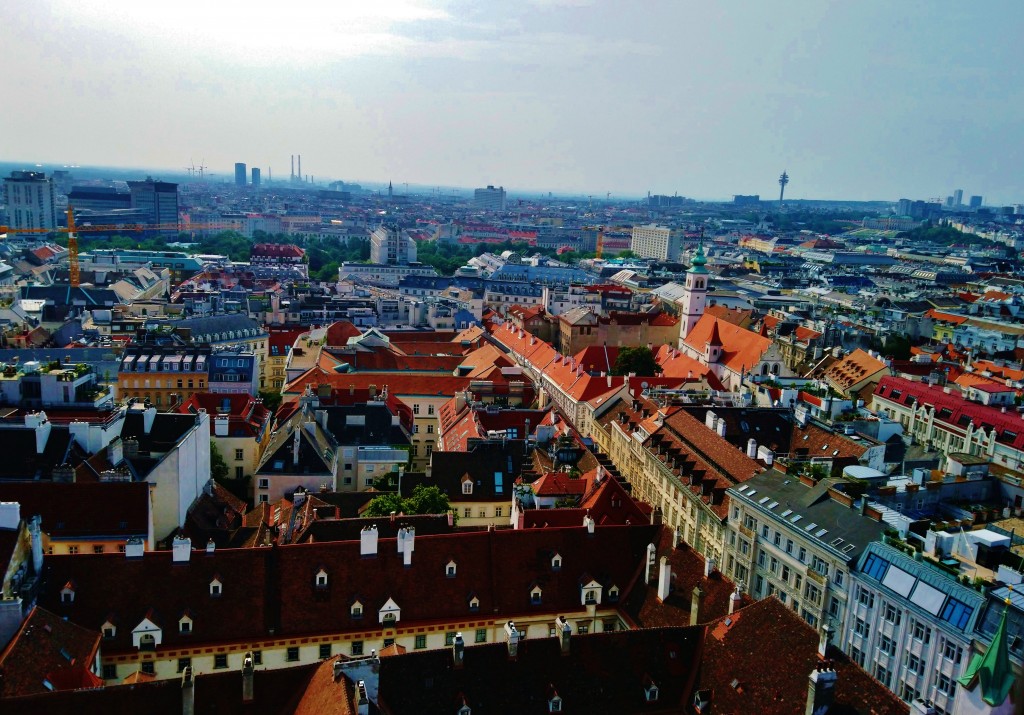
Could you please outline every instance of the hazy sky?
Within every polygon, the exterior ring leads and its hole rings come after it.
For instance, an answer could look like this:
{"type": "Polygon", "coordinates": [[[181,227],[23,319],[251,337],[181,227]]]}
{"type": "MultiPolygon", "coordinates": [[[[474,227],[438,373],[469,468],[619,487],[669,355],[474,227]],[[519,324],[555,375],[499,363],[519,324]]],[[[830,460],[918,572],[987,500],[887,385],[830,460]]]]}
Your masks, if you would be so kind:
{"type": "Polygon", "coordinates": [[[467,2],[408,0],[229,2],[222,0],[15,0],[0,3],[0,160],[182,168],[200,160],[225,177],[237,160],[287,178],[290,154],[302,153],[304,172],[318,178],[469,186],[500,183],[510,190],[532,188],[614,195],[664,193],[715,199],[745,192],[777,197],[777,176],[788,169],[790,197],[872,199],[944,197],[958,187],[997,203],[1024,202],[1024,92],[1022,86],[1024,2],[875,0],[746,2],[616,0],[467,2]]]}

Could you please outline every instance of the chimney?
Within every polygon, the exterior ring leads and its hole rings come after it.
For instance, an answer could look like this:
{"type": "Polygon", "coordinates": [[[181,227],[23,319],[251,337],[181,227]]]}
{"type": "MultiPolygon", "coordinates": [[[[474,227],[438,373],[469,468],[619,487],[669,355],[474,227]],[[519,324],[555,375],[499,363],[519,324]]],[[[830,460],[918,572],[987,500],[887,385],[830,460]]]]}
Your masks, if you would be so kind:
{"type": "Polygon", "coordinates": [[[299,457],[301,434],[301,429],[297,427],[296,428],[293,435],[293,466],[298,466],[299,457]]]}
{"type": "Polygon", "coordinates": [[[651,580],[653,573],[653,568],[656,562],[656,546],[652,543],[650,543],[647,548],[647,562],[645,570],[645,584],[650,585],[651,580]]]}
{"type": "Polygon", "coordinates": [[[229,423],[230,415],[223,415],[219,414],[214,417],[215,436],[220,437],[225,437],[229,436],[229,423]]]}
{"type": "Polygon", "coordinates": [[[717,421],[717,417],[713,411],[707,410],[705,417],[705,425],[710,429],[714,429],[715,425],[717,421]]]}
{"type": "Polygon", "coordinates": [[[703,601],[705,594],[699,584],[693,588],[690,610],[690,625],[697,625],[700,621],[703,601]]]}
{"type": "Polygon", "coordinates": [[[832,667],[829,660],[816,664],[810,675],[805,715],[816,715],[820,713],[827,713],[834,701],[834,694],[837,677],[836,671],[832,667]]]}
{"type": "Polygon", "coordinates": [[[143,412],[143,420],[144,434],[150,434],[157,414],[157,411],[155,407],[148,407],[143,412]]]}
{"type": "Polygon", "coordinates": [[[326,431],[327,429],[328,414],[326,410],[316,410],[315,412],[316,420],[320,425],[322,429],[326,431]]]}
{"type": "Polygon", "coordinates": [[[682,540],[681,529],[677,526],[673,532],[673,548],[678,548],[678,547],[682,540]]]}
{"type": "Polygon", "coordinates": [[[186,563],[190,560],[191,550],[191,542],[190,538],[181,536],[175,536],[172,545],[172,562],[177,563],[186,563]]]}
{"type": "Polygon", "coordinates": [[[31,540],[32,560],[33,567],[35,574],[40,575],[43,562],[43,545],[41,527],[41,516],[35,515],[28,520],[28,528],[31,540]]]}
{"type": "Polygon", "coordinates": [[[246,653],[243,659],[242,674],[242,697],[243,703],[251,703],[254,699],[254,661],[252,651],[246,653]]]}
{"type": "Polygon", "coordinates": [[[141,558],[144,553],[144,543],[142,539],[138,537],[132,537],[127,540],[125,551],[126,558],[141,558]]]}
{"type": "Polygon", "coordinates": [[[124,454],[123,444],[121,439],[117,437],[108,444],[108,460],[115,468],[123,462],[124,454]]]}
{"type": "Polygon", "coordinates": [[[709,578],[715,570],[717,565],[715,559],[711,557],[706,558],[704,566],[704,577],[709,578]]]}
{"type": "Polygon", "coordinates": [[[819,642],[818,653],[821,658],[826,658],[828,645],[830,644],[835,630],[829,625],[825,625],[821,630],[819,634],[819,642]]]}
{"type": "Polygon", "coordinates": [[[364,680],[359,680],[356,685],[357,705],[357,715],[369,715],[369,701],[366,686],[364,680]]]}
{"type": "Polygon", "coordinates": [[[671,586],[671,567],[666,556],[661,557],[658,572],[657,598],[660,602],[664,602],[667,598],[670,592],[671,586]]]}
{"type": "Polygon", "coordinates": [[[595,532],[595,527],[596,521],[588,515],[584,517],[583,525],[587,528],[588,535],[593,535],[595,532]]]}
{"type": "Polygon", "coordinates": [[[740,591],[740,587],[737,585],[730,597],[729,610],[728,612],[731,616],[741,604],[742,598],[740,591]]]}
{"type": "Polygon", "coordinates": [[[716,425],[716,430],[720,438],[726,438],[726,423],[724,419],[718,419],[716,425]]]}
{"type": "Polygon", "coordinates": [[[663,519],[663,514],[661,508],[657,506],[655,506],[651,513],[650,520],[651,525],[661,526],[663,519]]]}
{"type": "Polygon", "coordinates": [[[462,669],[464,662],[464,640],[461,632],[457,632],[453,641],[452,651],[454,668],[458,670],[462,669]]]}
{"type": "Polygon", "coordinates": [[[5,529],[18,529],[20,522],[20,506],[19,502],[0,502],[0,528],[5,529]]]}
{"type": "Polygon", "coordinates": [[[194,715],[194,683],[192,667],[187,665],[183,671],[181,684],[182,698],[182,715],[194,715]]]}
{"type": "Polygon", "coordinates": [[[376,556],[377,552],[377,546],[378,534],[376,525],[372,525],[362,528],[360,535],[360,556],[376,556]]]}
{"type": "Polygon", "coordinates": [[[131,437],[122,440],[123,446],[123,455],[125,458],[132,459],[137,457],[139,444],[137,439],[133,437],[131,437]]]}
{"type": "Polygon", "coordinates": [[[516,628],[514,622],[510,620],[506,624],[504,628],[505,633],[509,659],[514,661],[517,657],[518,649],[518,645],[520,638],[520,633],[516,628]]]}
{"type": "Polygon", "coordinates": [[[566,657],[570,652],[570,642],[572,630],[571,626],[564,616],[559,616],[555,622],[555,636],[559,638],[561,654],[566,657]]]}
{"type": "Polygon", "coordinates": [[[411,567],[412,562],[413,546],[411,537],[406,537],[403,544],[403,564],[406,568],[411,567]]]}
{"type": "Polygon", "coordinates": [[[754,438],[749,438],[747,444],[747,457],[751,459],[756,459],[757,455],[757,442],[754,438]]]}

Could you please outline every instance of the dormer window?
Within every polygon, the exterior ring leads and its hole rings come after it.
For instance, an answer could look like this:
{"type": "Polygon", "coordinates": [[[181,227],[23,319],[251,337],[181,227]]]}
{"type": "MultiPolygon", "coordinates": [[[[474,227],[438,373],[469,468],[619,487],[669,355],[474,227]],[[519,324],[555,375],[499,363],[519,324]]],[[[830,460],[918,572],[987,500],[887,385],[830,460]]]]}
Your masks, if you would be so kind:
{"type": "Polygon", "coordinates": [[[553,571],[559,571],[562,566],[562,557],[556,552],[551,559],[551,566],[553,571]]]}
{"type": "Polygon", "coordinates": [[[221,597],[223,590],[223,585],[219,578],[215,577],[209,584],[209,592],[211,597],[221,597]]]}
{"type": "Polygon", "coordinates": [[[542,589],[538,586],[534,586],[530,593],[530,602],[535,605],[540,604],[542,599],[542,589]]]}
{"type": "Polygon", "coordinates": [[[659,695],[659,691],[658,687],[650,676],[645,676],[644,681],[644,686],[645,698],[647,702],[657,702],[659,695]]]}
{"type": "Polygon", "coordinates": [[[469,603],[469,608],[471,612],[477,612],[479,609],[480,602],[478,597],[474,595],[469,600],[468,605],[469,603]]]}
{"type": "Polygon", "coordinates": [[[192,633],[193,629],[193,622],[191,618],[188,614],[184,614],[179,621],[179,633],[186,635],[192,633]]]}
{"type": "Polygon", "coordinates": [[[596,599],[596,595],[594,590],[590,589],[585,591],[585,596],[584,600],[586,605],[592,605],[597,603],[596,599]]]}
{"type": "Polygon", "coordinates": [[[610,602],[617,602],[619,598],[619,590],[617,586],[613,584],[608,590],[608,598],[610,602]]]}
{"type": "Polygon", "coordinates": [[[457,566],[454,560],[450,560],[446,565],[445,569],[445,573],[446,577],[451,578],[456,577],[457,566]]]}
{"type": "Polygon", "coordinates": [[[355,601],[352,605],[350,609],[350,614],[352,619],[358,619],[363,617],[363,605],[359,601],[355,601]]]}
{"type": "Polygon", "coordinates": [[[326,572],[324,569],[320,569],[315,577],[315,584],[317,589],[325,589],[328,584],[328,577],[326,572]]]}
{"type": "Polygon", "coordinates": [[[116,635],[116,626],[112,622],[108,620],[103,625],[101,628],[101,632],[104,639],[113,639],[116,635]]]}
{"type": "Polygon", "coordinates": [[[61,603],[66,604],[73,603],[75,598],[75,588],[73,582],[68,582],[60,592],[61,603]]]}
{"type": "Polygon", "coordinates": [[[556,694],[548,700],[548,713],[558,713],[562,712],[562,699],[556,694]]]}
{"type": "Polygon", "coordinates": [[[467,495],[471,495],[473,492],[473,482],[470,478],[465,478],[462,483],[462,494],[467,495]]]}
{"type": "Polygon", "coordinates": [[[400,609],[396,602],[390,597],[378,612],[379,621],[385,628],[394,627],[400,619],[400,609]]]}

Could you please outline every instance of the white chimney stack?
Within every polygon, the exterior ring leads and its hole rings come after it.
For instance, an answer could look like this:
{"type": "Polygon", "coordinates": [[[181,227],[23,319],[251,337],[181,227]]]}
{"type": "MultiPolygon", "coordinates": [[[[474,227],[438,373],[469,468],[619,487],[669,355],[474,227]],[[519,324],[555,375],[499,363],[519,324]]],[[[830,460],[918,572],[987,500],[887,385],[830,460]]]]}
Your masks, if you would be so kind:
{"type": "Polygon", "coordinates": [[[182,694],[182,715],[194,715],[194,683],[192,667],[187,665],[183,671],[181,684],[182,694]]]}
{"type": "Polygon", "coordinates": [[[595,527],[596,521],[588,515],[584,517],[583,524],[586,528],[589,535],[593,535],[595,532],[595,527]]]}
{"type": "Polygon", "coordinates": [[[293,443],[293,466],[298,466],[299,457],[301,434],[300,435],[301,430],[297,427],[294,432],[293,443]]]}
{"type": "Polygon", "coordinates": [[[756,439],[750,438],[747,443],[747,457],[751,459],[756,459],[757,455],[757,449],[758,447],[756,439]]]}
{"type": "Polygon", "coordinates": [[[730,597],[729,609],[728,613],[732,615],[740,605],[742,600],[742,596],[740,592],[740,587],[737,585],[730,597]]]}
{"type": "Polygon", "coordinates": [[[189,537],[175,536],[172,545],[172,561],[176,563],[185,563],[189,562],[191,553],[191,541],[189,537]]]}
{"type": "Polygon", "coordinates": [[[836,671],[827,663],[819,662],[810,673],[807,704],[805,712],[813,715],[828,712],[834,702],[837,677],[836,671]]]}
{"type": "Polygon", "coordinates": [[[657,597],[660,602],[664,602],[667,598],[670,592],[671,586],[671,569],[667,557],[662,556],[660,560],[657,592],[657,597]]]}
{"type": "Polygon", "coordinates": [[[243,687],[243,703],[251,703],[254,699],[254,660],[251,652],[247,652],[243,659],[242,675],[243,687]]]}
{"type": "Polygon", "coordinates": [[[656,546],[652,543],[650,543],[647,548],[647,561],[645,571],[645,584],[650,585],[654,566],[656,562],[656,546]]]}
{"type": "Polygon", "coordinates": [[[375,556],[377,553],[377,546],[378,534],[376,525],[372,525],[362,528],[360,535],[360,556],[375,556]]]}
{"type": "Polygon", "coordinates": [[[143,410],[144,429],[144,433],[148,435],[151,432],[157,413],[156,407],[150,407],[143,410]]]}
{"type": "Polygon", "coordinates": [[[464,640],[461,632],[457,632],[453,641],[453,660],[455,669],[461,669],[464,663],[464,640]]]}
{"type": "Polygon", "coordinates": [[[144,555],[145,545],[143,541],[140,537],[132,537],[127,540],[125,551],[126,558],[140,558],[144,555]]]}
{"type": "Polygon", "coordinates": [[[43,562],[43,544],[41,526],[41,516],[35,515],[28,520],[28,528],[30,535],[33,567],[34,571],[37,575],[41,574],[43,562]]]}
{"type": "Polygon", "coordinates": [[[230,415],[216,415],[214,418],[215,436],[220,437],[227,437],[229,434],[229,423],[230,415]]]}
{"type": "Polygon", "coordinates": [[[724,419],[718,419],[716,425],[716,430],[719,437],[725,438],[726,434],[726,423],[724,419]]]}
{"type": "Polygon", "coordinates": [[[561,653],[564,656],[569,654],[570,650],[570,644],[572,627],[564,616],[559,616],[555,622],[554,634],[557,639],[559,637],[561,653]]]}
{"type": "Polygon", "coordinates": [[[18,528],[20,523],[20,502],[0,502],[0,529],[8,529],[13,530],[18,528]]]}
{"type": "Polygon", "coordinates": [[[513,660],[516,659],[518,651],[518,643],[520,639],[520,634],[513,621],[509,620],[504,627],[509,658],[513,660]]]}
{"type": "Polygon", "coordinates": [[[710,557],[705,560],[704,569],[704,577],[709,578],[716,569],[716,560],[710,557]]]}
{"type": "Polygon", "coordinates": [[[717,417],[713,411],[707,410],[705,417],[705,425],[710,429],[714,429],[717,421],[717,417]]]}

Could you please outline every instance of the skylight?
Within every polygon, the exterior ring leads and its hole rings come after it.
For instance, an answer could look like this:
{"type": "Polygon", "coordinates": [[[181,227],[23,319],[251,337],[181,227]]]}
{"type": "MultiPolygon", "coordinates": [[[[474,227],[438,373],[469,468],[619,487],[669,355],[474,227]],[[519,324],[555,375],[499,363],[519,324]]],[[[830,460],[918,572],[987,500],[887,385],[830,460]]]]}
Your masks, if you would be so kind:
{"type": "Polygon", "coordinates": [[[790,509],[786,509],[781,515],[782,518],[788,517],[791,513],[792,515],[792,510],[790,509]]]}
{"type": "Polygon", "coordinates": [[[812,522],[805,526],[805,531],[810,532],[817,528],[817,524],[813,522],[812,522]]]}

